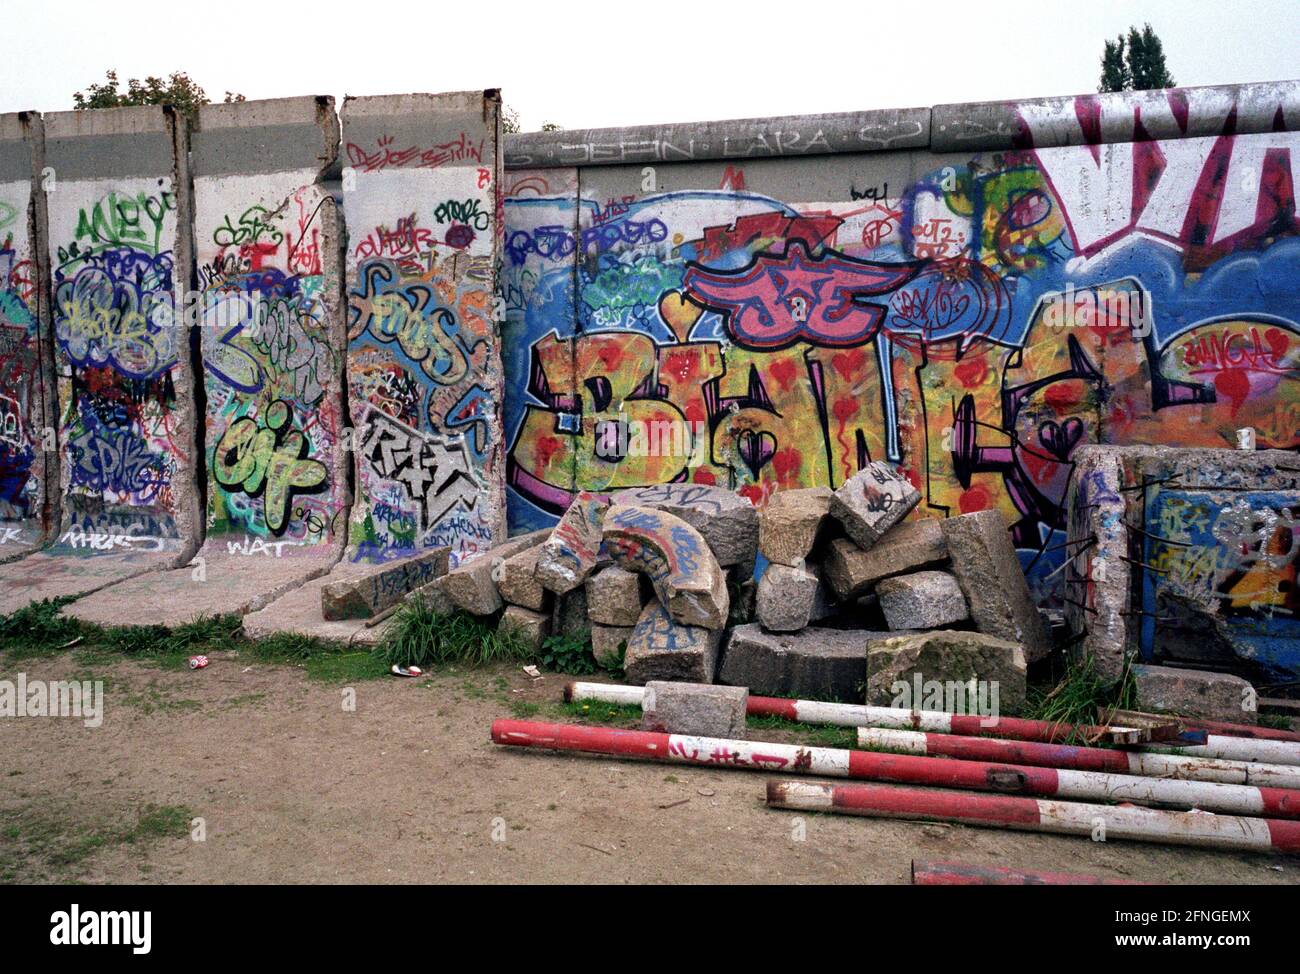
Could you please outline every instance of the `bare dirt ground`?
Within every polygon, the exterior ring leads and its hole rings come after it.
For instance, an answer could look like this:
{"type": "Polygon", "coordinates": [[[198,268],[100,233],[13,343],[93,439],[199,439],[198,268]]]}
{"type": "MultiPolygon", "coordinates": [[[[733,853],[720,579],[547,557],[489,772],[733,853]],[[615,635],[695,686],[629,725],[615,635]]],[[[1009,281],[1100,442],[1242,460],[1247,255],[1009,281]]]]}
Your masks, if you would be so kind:
{"type": "Polygon", "coordinates": [[[390,679],[355,682],[356,710],[343,709],[344,684],[314,680],[293,666],[253,664],[233,653],[217,655],[205,671],[164,669],[122,658],[85,662],[68,653],[17,660],[0,655],[0,678],[107,680],[104,723],[94,730],[73,719],[0,718],[0,879],[6,882],[177,883],[593,883],[905,883],[912,857],[1076,871],[1156,883],[1300,883],[1300,860],[929,824],[813,815],[804,817],[805,837],[797,842],[799,817],[762,806],[766,775],[503,749],[489,742],[490,721],[503,715],[572,720],[557,703],[566,677],[550,674],[535,682],[514,666],[441,670],[425,681],[390,679]],[[207,836],[196,842],[187,831],[191,818],[202,817],[207,836]]]}

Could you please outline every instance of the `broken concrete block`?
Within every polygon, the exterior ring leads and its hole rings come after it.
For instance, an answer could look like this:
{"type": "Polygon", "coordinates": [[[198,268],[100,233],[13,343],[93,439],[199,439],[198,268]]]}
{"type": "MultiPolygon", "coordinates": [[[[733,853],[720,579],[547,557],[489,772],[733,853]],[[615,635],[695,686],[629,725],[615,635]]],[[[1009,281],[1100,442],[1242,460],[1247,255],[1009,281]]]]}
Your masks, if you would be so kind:
{"type": "Polygon", "coordinates": [[[588,615],[588,602],[585,586],[580,586],[565,593],[555,595],[551,615],[551,633],[557,635],[581,638],[588,632],[591,626],[588,615]]]}
{"type": "Polygon", "coordinates": [[[919,520],[902,522],[886,532],[876,544],[865,550],[847,538],[834,539],[827,548],[822,564],[825,577],[840,600],[849,600],[865,594],[878,580],[895,575],[943,565],[948,559],[947,546],[939,519],[925,518],[919,520]]]}
{"type": "Polygon", "coordinates": [[[758,543],[759,513],[746,497],[717,486],[683,483],[674,483],[642,487],[618,492],[611,498],[615,504],[653,509],[667,512],[681,519],[699,531],[720,565],[724,567],[737,566],[752,576],[758,543]]]}
{"type": "Polygon", "coordinates": [[[539,544],[546,539],[550,531],[545,529],[511,539],[488,551],[480,553],[463,562],[440,579],[441,589],[457,609],[476,615],[490,615],[500,610],[504,604],[496,585],[499,567],[504,560],[539,544]]]}
{"type": "Polygon", "coordinates": [[[610,665],[617,663],[633,633],[634,627],[619,627],[594,624],[591,627],[591,641],[594,658],[603,665],[610,665]]]}
{"type": "Polygon", "coordinates": [[[867,649],[872,642],[895,634],[812,627],[793,633],[768,633],[757,624],[734,627],[730,632],[719,673],[719,682],[731,685],[748,687],[751,693],[851,702],[859,702],[867,671],[867,649]]]}
{"type": "Polygon", "coordinates": [[[597,564],[602,538],[601,522],[610,505],[607,497],[581,491],[566,511],[543,546],[536,564],[536,577],[546,588],[558,594],[563,594],[582,584],[597,564]]]}
{"type": "Polygon", "coordinates": [[[449,565],[450,547],[440,547],[415,556],[376,567],[374,571],[364,575],[326,584],[320,589],[323,618],[330,621],[373,617],[401,600],[410,592],[447,573],[449,565]]]}
{"type": "Polygon", "coordinates": [[[767,630],[778,632],[792,632],[805,628],[814,618],[828,614],[825,598],[818,598],[823,585],[814,571],[777,564],[769,564],[758,584],[755,609],[758,620],[767,630]]]}
{"type": "Polygon", "coordinates": [[[676,622],[661,601],[653,600],[644,608],[628,642],[624,662],[624,671],[628,682],[638,684],[651,680],[691,681],[701,683],[713,683],[721,630],[686,625],[676,622]]]}
{"type": "Polygon", "coordinates": [[[808,488],[778,491],[770,497],[759,518],[759,549],[769,562],[795,567],[801,567],[820,538],[825,536],[830,527],[828,520],[832,491],[825,487],[808,488]]]}
{"type": "Polygon", "coordinates": [[[536,611],[543,611],[547,606],[547,591],[535,574],[537,560],[543,548],[539,545],[504,559],[500,565],[498,575],[498,591],[505,602],[536,611]]]}
{"type": "Polygon", "coordinates": [[[888,463],[873,460],[836,490],[830,501],[830,513],[841,523],[849,537],[864,549],[869,549],[891,528],[900,522],[920,501],[920,492],[888,463]]]}
{"type": "Polygon", "coordinates": [[[698,531],[674,515],[650,509],[616,505],[609,509],[604,520],[604,541],[609,554],[621,568],[647,574],[673,620],[681,624],[719,630],[726,625],[729,609],[729,596],[724,573],[698,531]]]}
{"type": "Polygon", "coordinates": [[[404,602],[423,601],[430,610],[439,615],[449,615],[457,611],[457,607],[450,597],[446,592],[444,582],[446,575],[411,592],[403,600],[404,602]]]}
{"type": "Polygon", "coordinates": [[[1030,663],[1047,657],[1051,650],[1050,639],[1032,597],[1006,524],[1001,514],[995,510],[987,510],[943,520],[942,528],[948,547],[952,570],[968,603],[970,615],[978,631],[1023,645],[1026,658],[1030,663]]]}
{"type": "Polygon", "coordinates": [[[616,566],[610,566],[591,575],[586,582],[587,610],[591,621],[605,626],[628,627],[635,625],[640,615],[643,605],[641,590],[641,576],[616,566]]]}
{"type": "Polygon", "coordinates": [[[939,708],[953,712],[1015,715],[1024,711],[1026,688],[1026,659],[1021,645],[981,633],[941,630],[931,632],[900,634],[873,642],[866,653],[868,670],[866,700],[867,705],[906,707],[910,709],[932,709],[936,694],[950,704],[939,708]],[[919,686],[922,699],[916,699],[919,686]]]}
{"type": "Polygon", "coordinates": [[[1138,710],[1160,712],[1242,724],[1256,724],[1258,719],[1256,693],[1253,686],[1242,678],[1224,673],[1137,663],[1132,668],[1135,684],[1138,710]]]}
{"type": "Polygon", "coordinates": [[[539,652],[545,639],[550,632],[551,617],[547,614],[528,609],[517,605],[507,605],[502,615],[498,629],[512,631],[532,652],[539,652]]]}
{"type": "Polygon", "coordinates": [[[1090,445],[1076,449],[1068,503],[1068,552],[1073,556],[1063,573],[1065,614],[1073,656],[1093,659],[1098,673],[1113,682],[1125,672],[1126,660],[1139,656],[1197,669],[1230,670],[1262,682],[1288,682],[1300,675],[1294,639],[1279,638],[1277,608],[1295,591],[1278,562],[1280,552],[1295,552],[1300,543],[1293,515],[1300,507],[1300,487],[1295,452],[1265,449],[1252,451],[1148,446],[1117,447],[1090,445]]]}
{"type": "Polygon", "coordinates": [[[940,571],[922,571],[881,580],[875,591],[889,628],[894,631],[942,628],[969,618],[967,602],[956,579],[950,574],[940,571]]]}
{"type": "Polygon", "coordinates": [[[728,739],[744,739],[746,732],[746,717],[749,692],[747,688],[678,682],[648,681],[643,695],[641,730],[654,732],[728,739]]]}

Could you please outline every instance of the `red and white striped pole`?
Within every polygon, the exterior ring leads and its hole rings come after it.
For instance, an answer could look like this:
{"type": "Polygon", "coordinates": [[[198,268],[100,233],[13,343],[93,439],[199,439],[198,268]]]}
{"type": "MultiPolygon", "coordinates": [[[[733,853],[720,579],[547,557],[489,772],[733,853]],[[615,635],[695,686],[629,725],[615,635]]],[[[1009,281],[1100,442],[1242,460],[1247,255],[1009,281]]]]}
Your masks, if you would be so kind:
{"type": "Polygon", "coordinates": [[[1281,729],[1216,721],[1205,720],[1196,718],[1193,726],[1216,734],[1265,740],[1300,742],[1300,733],[1281,729]]]}
{"type": "Polygon", "coordinates": [[[1227,736],[1210,734],[1204,745],[1179,746],[1176,751],[1170,751],[1167,744],[1150,744],[1136,745],[1140,751],[1151,753],[1174,753],[1191,757],[1265,763],[1277,765],[1300,766],[1300,745],[1292,742],[1227,736]]]}
{"type": "Polygon", "coordinates": [[[978,737],[970,737],[881,728],[858,728],[858,742],[863,748],[924,756],[936,756],[967,760],[990,761],[1063,769],[1095,771],[1165,778],[1300,789],[1300,767],[1188,757],[1181,754],[1150,753],[978,737]]]}
{"type": "MultiPolygon", "coordinates": [[[[878,727],[970,736],[988,736],[1045,743],[1065,742],[1078,735],[1087,738],[1101,737],[1105,728],[1009,717],[988,717],[906,709],[757,696],[750,695],[747,713],[753,716],[774,716],[793,721],[853,727],[878,727]]],[[[1177,753],[1191,756],[1295,766],[1300,765],[1300,743],[1210,734],[1205,744],[1178,748],[1177,753]]],[[[644,689],[640,687],[574,682],[565,687],[565,701],[592,700],[639,706],[644,689]]],[[[1144,751],[1164,752],[1169,745],[1142,745],[1144,751]]]]}
{"type": "Polygon", "coordinates": [[[827,784],[792,780],[767,782],[767,806],[787,810],[828,812],[875,817],[937,820],[978,826],[1088,836],[1098,840],[1125,839],[1251,851],[1300,852],[1300,823],[1202,812],[1174,812],[1131,806],[1114,806],[997,795],[978,795],[938,790],[854,784],[827,784]]]}
{"type": "Polygon", "coordinates": [[[1281,818],[1300,818],[1300,792],[1251,786],[1133,776],[818,747],[504,719],[493,721],[491,738],[499,744],[650,758],[690,764],[813,774],[869,780],[1057,797],[1139,802],[1281,818]]]}
{"type": "Polygon", "coordinates": [[[912,860],[911,883],[919,886],[940,885],[1147,885],[1133,880],[1114,879],[1087,874],[1051,871],[1017,870],[1003,867],[951,862],[912,860]]]}

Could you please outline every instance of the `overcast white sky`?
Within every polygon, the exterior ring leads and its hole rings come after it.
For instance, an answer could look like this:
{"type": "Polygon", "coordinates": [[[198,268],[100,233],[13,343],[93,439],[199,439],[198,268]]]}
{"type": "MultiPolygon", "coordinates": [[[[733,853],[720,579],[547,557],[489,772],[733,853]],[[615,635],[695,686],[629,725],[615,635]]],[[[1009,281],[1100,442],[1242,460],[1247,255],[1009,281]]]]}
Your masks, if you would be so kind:
{"type": "Polygon", "coordinates": [[[308,94],[355,95],[500,87],[528,129],[552,119],[569,128],[855,110],[1088,92],[1096,89],[1103,40],[1149,20],[1163,40],[1169,66],[1180,86],[1300,78],[1300,2],[1294,0],[1041,0],[1022,3],[931,0],[922,3],[819,0],[777,4],[763,0],[560,0],[406,3],[243,3],[214,5],[186,0],[110,3],[103,0],[6,0],[0,19],[6,52],[0,60],[0,111],[70,109],[73,94],[116,67],[120,78],[185,70],[217,101],[228,88],[253,99],[308,94]]]}

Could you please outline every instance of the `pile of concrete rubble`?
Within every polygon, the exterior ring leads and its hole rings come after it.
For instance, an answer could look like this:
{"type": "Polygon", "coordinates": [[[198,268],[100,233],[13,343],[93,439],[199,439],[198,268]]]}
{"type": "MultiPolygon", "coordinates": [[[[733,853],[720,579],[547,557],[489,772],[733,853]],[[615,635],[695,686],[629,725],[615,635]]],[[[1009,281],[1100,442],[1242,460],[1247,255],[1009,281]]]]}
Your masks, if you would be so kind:
{"type": "Polygon", "coordinates": [[[757,693],[884,704],[896,698],[896,685],[922,673],[927,680],[997,681],[1002,713],[1017,713],[1024,704],[1026,664],[1049,654],[1049,636],[1029,591],[1001,515],[994,510],[940,520],[903,520],[921,501],[917,489],[885,463],[871,463],[838,489],[816,488],[778,491],[761,513],[743,497],[712,485],[670,484],[600,495],[580,493],[554,529],[525,534],[467,561],[418,591],[444,611],[458,610],[511,627],[538,648],[548,635],[590,636],[596,658],[605,661],[621,653],[629,681],[675,680],[743,686],[757,693]],[[760,554],[766,563],[755,584],[755,563],[760,554]]]}

